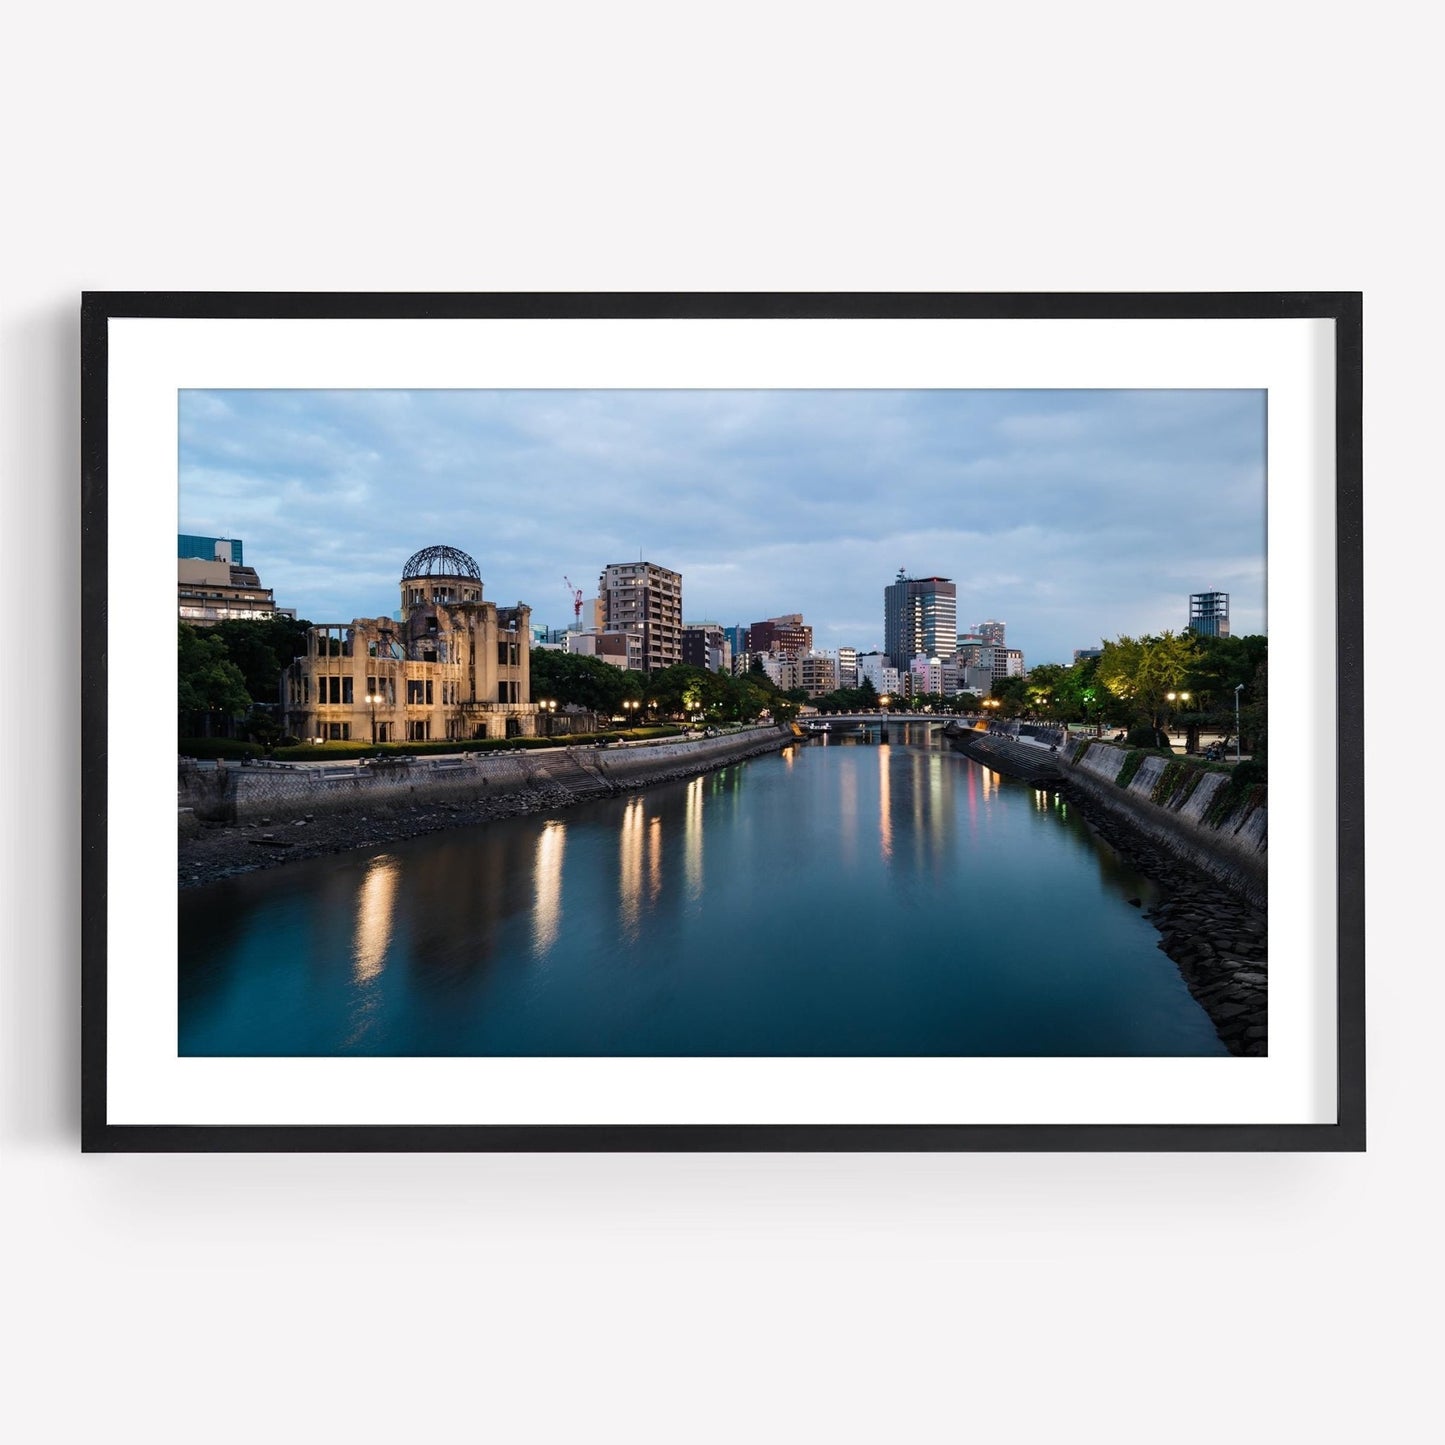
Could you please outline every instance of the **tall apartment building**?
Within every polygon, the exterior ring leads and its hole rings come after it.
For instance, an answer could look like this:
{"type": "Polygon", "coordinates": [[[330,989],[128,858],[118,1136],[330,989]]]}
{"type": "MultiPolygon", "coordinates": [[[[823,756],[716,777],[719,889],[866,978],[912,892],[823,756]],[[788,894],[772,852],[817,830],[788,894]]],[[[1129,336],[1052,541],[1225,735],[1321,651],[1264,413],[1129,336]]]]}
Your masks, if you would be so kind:
{"type": "Polygon", "coordinates": [[[751,652],[773,652],[781,656],[798,658],[812,651],[813,629],[804,623],[802,614],[787,614],[751,624],[748,630],[747,650],[751,652]]]}
{"type": "Polygon", "coordinates": [[[810,653],[796,659],[797,685],[807,691],[810,697],[819,697],[836,691],[839,686],[839,673],[837,659],[826,653],[810,653]]]}
{"type": "Polygon", "coordinates": [[[854,647],[839,647],[837,651],[839,678],[839,687],[844,688],[855,688],[859,685],[858,666],[858,649],[854,647]]]}
{"type": "Polygon", "coordinates": [[[957,629],[957,604],[956,585],[943,577],[909,578],[901,568],[897,580],[884,589],[884,650],[900,673],[905,675],[913,657],[950,654],[956,649],[957,629]]]}
{"type": "Polygon", "coordinates": [[[599,578],[599,598],[603,614],[603,631],[637,631],[643,635],[643,669],[651,673],[682,662],[682,579],[679,573],[646,561],[632,563],[608,564],[599,578]]]}
{"type": "Polygon", "coordinates": [[[1002,621],[994,620],[987,620],[977,625],[975,629],[982,641],[1000,647],[1005,645],[1006,624],[1002,621]]]}
{"type": "Polygon", "coordinates": [[[1188,629],[1199,636],[1226,637],[1230,636],[1230,594],[1216,591],[1191,594],[1188,629]]]}
{"type": "Polygon", "coordinates": [[[909,673],[909,695],[916,697],[923,694],[935,694],[944,692],[943,665],[937,656],[930,657],[921,655],[910,660],[909,673]]]}
{"type": "Polygon", "coordinates": [[[684,663],[714,672],[730,673],[732,669],[732,648],[725,629],[716,622],[704,621],[684,625],[682,637],[682,659],[684,663]]]}

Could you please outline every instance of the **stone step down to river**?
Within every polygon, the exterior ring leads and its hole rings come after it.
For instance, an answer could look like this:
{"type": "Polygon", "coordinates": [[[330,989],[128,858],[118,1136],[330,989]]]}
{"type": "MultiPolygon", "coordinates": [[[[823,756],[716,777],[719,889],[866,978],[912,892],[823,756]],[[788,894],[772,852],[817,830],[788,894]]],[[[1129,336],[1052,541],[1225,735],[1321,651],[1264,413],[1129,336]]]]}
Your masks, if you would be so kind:
{"type": "Polygon", "coordinates": [[[596,762],[581,751],[569,748],[564,754],[548,756],[537,780],[539,791],[545,791],[548,786],[559,789],[577,799],[613,794],[618,790],[616,784],[602,774],[596,762]]]}
{"type": "Polygon", "coordinates": [[[1053,784],[1061,778],[1061,770],[1055,753],[1043,747],[1021,743],[993,734],[972,731],[958,734],[951,738],[953,748],[1000,773],[1028,782],[1053,784]]]}

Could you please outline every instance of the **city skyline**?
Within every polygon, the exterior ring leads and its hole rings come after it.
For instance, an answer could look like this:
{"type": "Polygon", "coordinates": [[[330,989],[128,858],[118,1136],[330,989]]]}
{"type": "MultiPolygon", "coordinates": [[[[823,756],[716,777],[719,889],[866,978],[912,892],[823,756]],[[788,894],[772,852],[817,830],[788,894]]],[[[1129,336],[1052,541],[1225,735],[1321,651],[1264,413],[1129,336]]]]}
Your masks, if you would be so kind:
{"type": "Polygon", "coordinates": [[[1061,661],[1109,636],[1184,629],[1191,592],[1229,591],[1235,633],[1264,632],[1265,394],[1251,391],[1019,392],[186,392],[180,398],[180,531],[245,538],[248,559],[280,602],[317,623],[391,612],[399,563],[415,547],[447,542],[477,555],[489,600],[530,605],[536,622],[561,627],[572,620],[564,576],[589,580],[610,564],[643,559],[682,573],[684,615],[732,623],[801,611],[820,650],[883,645],[883,590],[899,571],[956,581],[959,630],[1000,617],[1030,663],[1061,661]]]}

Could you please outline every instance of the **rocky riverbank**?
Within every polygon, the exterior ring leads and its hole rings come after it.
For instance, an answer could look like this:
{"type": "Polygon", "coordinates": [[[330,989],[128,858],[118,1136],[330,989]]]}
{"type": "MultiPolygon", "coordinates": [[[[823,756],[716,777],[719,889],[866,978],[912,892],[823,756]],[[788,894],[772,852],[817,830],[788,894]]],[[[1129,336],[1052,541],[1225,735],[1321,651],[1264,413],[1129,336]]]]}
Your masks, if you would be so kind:
{"type": "Polygon", "coordinates": [[[440,831],[566,808],[582,801],[634,791],[665,782],[682,780],[778,749],[778,737],[770,734],[767,740],[721,760],[708,759],[693,765],[675,763],[623,781],[580,772],[566,785],[542,780],[535,785],[466,801],[431,800],[413,803],[390,803],[364,811],[314,813],[298,819],[261,819],[248,823],[218,823],[192,822],[181,830],[178,853],[178,882],[181,889],[199,886],[231,876],[345,851],[382,846],[440,831]]]}
{"type": "Polygon", "coordinates": [[[1216,880],[1148,841],[1122,815],[1111,812],[1082,790],[1065,782],[1061,787],[1070,804],[1100,838],[1135,869],[1160,885],[1164,897],[1145,911],[1162,936],[1158,945],[1178,966],[1188,988],[1213,1021],[1220,1038],[1233,1055],[1264,1056],[1268,1051],[1268,939],[1266,914],[1216,880]]]}

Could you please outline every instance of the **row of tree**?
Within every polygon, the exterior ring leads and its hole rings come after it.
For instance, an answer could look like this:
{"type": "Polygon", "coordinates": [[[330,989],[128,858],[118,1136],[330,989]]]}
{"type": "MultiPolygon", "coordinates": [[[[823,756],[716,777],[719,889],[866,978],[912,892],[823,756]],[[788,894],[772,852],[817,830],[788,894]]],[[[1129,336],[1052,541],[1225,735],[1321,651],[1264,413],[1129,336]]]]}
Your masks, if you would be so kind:
{"type": "Polygon", "coordinates": [[[633,710],[647,717],[692,719],[699,717],[710,723],[756,720],[764,712],[781,721],[797,715],[798,695],[782,692],[758,667],[739,678],[684,664],[646,674],[622,669],[595,658],[549,650],[533,650],[530,660],[532,700],[554,700],[560,708],[577,707],[608,717],[625,716],[633,710]],[[639,704],[634,710],[624,704],[639,704]]]}
{"type": "MultiPolygon", "coordinates": [[[[1267,638],[1258,635],[1219,638],[1165,632],[1156,636],[1122,637],[1104,643],[1101,655],[1068,665],[1041,664],[1025,678],[996,679],[990,699],[1000,716],[1091,723],[1158,735],[1167,725],[1233,730],[1236,687],[1240,687],[1240,722],[1256,753],[1265,751],[1267,694],[1267,638]]],[[[740,678],[682,664],[649,674],[625,671],[599,659],[537,649],[531,656],[531,697],[612,717],[696,718],[711,722],[752,721],[764,713],[788,721],[809,698],[800,690],[781,691],[757,664],[740,678]]],[[[305,649],[309,622],[276,617],[268,621],[237,620],[201,630],[179,624],[179,705],[181,734],[195,736],[243,731],[262,740],[279,731],[277,702],[280,672],[305,649]]],[[[873,710],[881,704],[872,682],[810,700],[824,711],[873,710]]],[[[936,712],[975,712],[984,701],[971,695],[946,696],[890,697],[890,707],[929,708],[936,712]]]]}
{"type": "Polygon", "coordinates": [[[1100,657],[1083,659],[1070,666],[1046,664],[1034,667],[1027,677],[995,681],[993,695],[1003,716],[1033,716],[1053,721],[1095,723],[1126,728],[1141,741],[1159,740],[1165,727],[1180,726],[1195,732],[1202,728],[1234,731],[1236,687],[1239,691],[1239,723],[1256,753],[1263,754],[1267,723],[1267,639],[1263,636],[1211,637],[1165,632],[1156,636],[1122,637],[1104,643],[1100,657]]]}
{"type": "MultiPolygon", "coordinates": [[[[264,742],[280,734],[279,676],[286,665],[305,652],[308,621],[280,619],[227,621],[204,629],[179,624],[178,722],[181,736],[247,736],[264,742]]],[[[739,679],[682,664],[649,674],[624,671],[599,659],[538,649],[530,655],[532,700],[552,700],[561,708],[576,707],[607,718],[633,716],[661,719],[702,717],[709,722],[751,721],[766,713],[782,721],[795,716],[804,694],[784,693],[758,668],[739,679]]]]}

